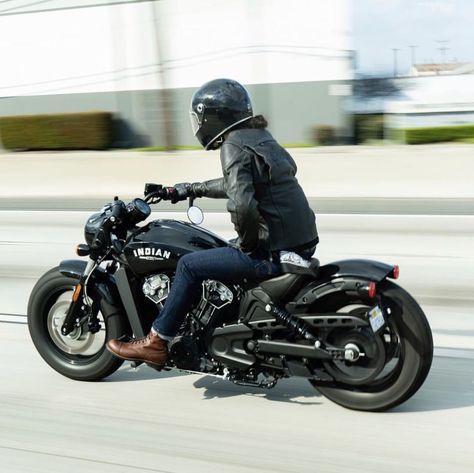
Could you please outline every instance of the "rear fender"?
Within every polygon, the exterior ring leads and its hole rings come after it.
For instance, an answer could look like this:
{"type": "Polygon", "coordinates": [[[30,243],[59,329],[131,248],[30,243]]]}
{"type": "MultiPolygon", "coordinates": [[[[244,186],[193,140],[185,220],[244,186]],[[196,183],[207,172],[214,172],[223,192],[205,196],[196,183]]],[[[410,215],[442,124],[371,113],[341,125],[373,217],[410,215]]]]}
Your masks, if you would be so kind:
{"type": "Polygon", "coordinates": [[[395,266],[376,261],[359,259],[337,261],[320,267],[320,271],[317,279],[306,286],[299,292],[292,303],[288,304],[288,311],[293,312],[312,304],[318,300],[330,294],[337,292],[342,292],[349,294],[357,295],[361,297],[368,297],[368,284],[371,282],[379,283],[389,277],[394,277],[394,272],[395,266]]]}
{"type": "Polygon", "coordinates": [[[353,259],[337,261],[320,267],[319,279],[325,278],[332,279],[342,277],[354,277],[362,279],[369,280],[376,282],[380,282],[388,277],[392,277],[395,266],[378,261],[361,259],[353,259]]]}

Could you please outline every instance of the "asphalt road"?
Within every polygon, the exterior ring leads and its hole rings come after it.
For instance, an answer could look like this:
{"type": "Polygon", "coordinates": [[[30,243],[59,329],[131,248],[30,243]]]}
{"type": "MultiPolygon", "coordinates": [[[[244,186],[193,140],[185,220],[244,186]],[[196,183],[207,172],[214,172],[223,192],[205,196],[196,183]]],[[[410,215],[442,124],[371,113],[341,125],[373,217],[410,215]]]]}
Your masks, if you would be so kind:
{"type": "MultiPolygon", "coordinates": [[[[323,263],[348,257],[366,257],[400,264],[402,273],[399,282],[417,298],[426,312],[434,333],[435,359],[429,376],[417,394],[403,405],[388,413],[370,414],[346,410],[325,399],[303,380],[282,381],[273,390],[265,391],[235,386],[208,376],[185,375],[175,372],[160,374],[145,366],[134,372],[126,364],[105,382],[81,383],[64,378],[46,365],[36,352],[30,340],[24,318],[29,291],[39,275],[62,259],[74,257],[73,249],[82,239],[82,227],[88,212],[14,212],[0,212],[0,431],[0,471],[17,473],[136,472],[338,472],[473,472],[474,462],[471,447],[474,441],[474,376],[473,255],[474,216],[348,215],[320,215],[318,219],[321,241],[317,255],[323,263]]],[[[205,225],[227,238],[233,235],[228,217],[215,213],[207,213],[205,225]]]]}
{"type": "Polygon", "coordinates": [[[382,472],[469,473],[473,471],[474,412],[473,359],[437,356],[427,380],[419,392],[405,404],[388,413],[369,414],[346,410],[317,395],[310,385],[302,380],[282,382],[269,392],[240,387],[210,377],[170,373],[160,374],[145,366],[134,373],[125,367],[104,382],[82,383],[67,379],[52,371],[34,351],[24,325],[0,324],[0,355],[2,362],[0,373],[0,470],[10,473],[82,473],[185,472],[206,473],[295,472],[302,473],[382,472]]]}

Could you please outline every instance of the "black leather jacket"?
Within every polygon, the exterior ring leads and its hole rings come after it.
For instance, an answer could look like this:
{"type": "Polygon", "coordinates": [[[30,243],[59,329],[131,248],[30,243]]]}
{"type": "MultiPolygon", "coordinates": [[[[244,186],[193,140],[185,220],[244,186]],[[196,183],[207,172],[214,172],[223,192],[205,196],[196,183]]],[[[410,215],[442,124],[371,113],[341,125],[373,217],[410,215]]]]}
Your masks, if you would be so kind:
{"type": "Polygon", "coordinates": [[[240,129],[229,132],[221,148],[221,163],[224,177],[192,185],[194,193],[197,197],[228,198],[227,207],[236,231],[240,238],[240,247],[244,252],[255,254],[265,251],[292,250],[297,251],[313,247],[317,244],[318,238],[314,213],[310,208],[304,193],[295,176],[297,169],[296,164],[287,151],[278,144],[269,132],[263,129],[240,129]]]}

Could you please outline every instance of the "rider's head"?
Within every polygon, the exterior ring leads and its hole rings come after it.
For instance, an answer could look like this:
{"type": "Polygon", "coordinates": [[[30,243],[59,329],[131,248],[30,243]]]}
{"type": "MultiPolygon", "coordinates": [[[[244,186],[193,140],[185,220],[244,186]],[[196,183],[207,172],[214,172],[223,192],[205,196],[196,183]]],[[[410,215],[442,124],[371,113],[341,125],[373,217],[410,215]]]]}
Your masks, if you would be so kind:
{"type": "Polygon", "coordinates": [[[248,93],[244,87],[236,81],[228,79],[217,79],[206,83],[197,90],[193,95],[191,100],[190,111],[191,122],[194,134],[205,149],[217,149],[221,144],[226,132],[243,123],[253,118],[252,104],[248,93]]]}

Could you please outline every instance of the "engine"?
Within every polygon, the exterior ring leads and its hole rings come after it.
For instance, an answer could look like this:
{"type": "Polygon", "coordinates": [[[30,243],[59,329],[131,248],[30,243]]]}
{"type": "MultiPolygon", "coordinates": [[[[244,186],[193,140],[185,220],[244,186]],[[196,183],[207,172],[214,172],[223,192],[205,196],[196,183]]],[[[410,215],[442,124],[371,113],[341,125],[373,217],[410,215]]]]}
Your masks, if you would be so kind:
{"type": "MultiPolygon", "coordinates": [[[[169,357],[172,364],[181,369],[195,371],[199,370],[205,372],[213,371],[215,365],[213,361],[206,356],[207,347],[200,346],[198,333],[203,330],[208,333],[223,324],[233,320],[237,317],[233,312],[231,304],[236,298],[234,292],[223,283],[213,280],[207,280],[202,283],[202,295],[198,305],[194,309],[186,327],[169,345],[169,357]]],[[[144,279],[142,290],[144,295],[161,309],[165,300],[169,294],[171,282],[169,277],[165,274],[155,274],[144,279]]]]}
{"type": "MultiPolygon", "coordinates": [[[[207,280],[203,282],[202,289],[202,298],[197,311],[197,316],[203,325],[208,325],[216,312],[220,312],[224,307],[232,303],[234,296],[233,292],[226,286],[222,283],[214,280],[207,280]]],[[[216,321],[211,325],[216,325],[217,321],[216,321]]]]}
{"type": "Polygon", "coordinates": [[[170,359],[174,365],[181,369],[189,370],[193,371],[210,372],[214,371],[216,364],[206,355],[207,347],[202,344],[206,338],[201,336],[202,331],[209,333],[213,329],[217,326],[221,325],[230,311],[225,307],[230,305],[234,300],[234,293],[226,286],[220,282],[212,280],[207,280],[202,283],[202,296],[198,305],[192,312],[192,318],[185,333],[183,333],[172,341],[169,347],[169,353],[170,359]]]}
{"type": "Polygon", "coordinates": [[[165,274],[158,274],[146,278],[142,287],[143,292],[146,297],[158,305],[162,305],[162,301],[164,301],[168,296],[170,288],[170,278],[165,274]]]}

